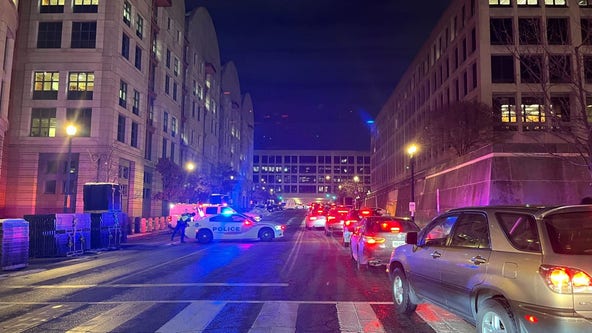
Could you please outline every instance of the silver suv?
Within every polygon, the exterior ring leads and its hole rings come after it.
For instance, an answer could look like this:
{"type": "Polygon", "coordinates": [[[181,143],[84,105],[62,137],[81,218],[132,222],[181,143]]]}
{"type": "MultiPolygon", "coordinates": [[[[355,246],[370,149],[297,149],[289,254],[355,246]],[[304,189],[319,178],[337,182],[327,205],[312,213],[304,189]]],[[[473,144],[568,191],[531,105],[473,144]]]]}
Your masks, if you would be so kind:
{"type": "Polygon", "coordinates": [[[520,207],[498,206],[461,208],[451,210],[435,218],[419,232],[408,232],[405,244],[393,250],[387,270],[391,279],[394,304],[399,313],[412,313],[423,300],[428,300],[463,317],[477,326],[477,332],[592,332],[592,205],[555,207],[520,207]]]}

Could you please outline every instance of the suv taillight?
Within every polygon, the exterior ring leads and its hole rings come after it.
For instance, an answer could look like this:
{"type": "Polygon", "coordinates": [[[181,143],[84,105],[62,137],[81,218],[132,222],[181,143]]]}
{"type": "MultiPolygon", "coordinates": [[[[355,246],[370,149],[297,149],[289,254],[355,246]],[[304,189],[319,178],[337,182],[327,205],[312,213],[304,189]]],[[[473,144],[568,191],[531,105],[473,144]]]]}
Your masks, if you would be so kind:
{"type": "Polygon", "coordinates": [[[592,278],[584,271],[574,268],[569,267],[546,265],[540,265],[539,272],[545,281],[548,287],[554,292],[563,294],[570,293],[588,293],[592,292],[592,278]]]}
{"type": "Polygon", "coordinates": [[[365,236],[363,236],[363,241],[367,243],[368,244],[380,244],[385,243],[386,239],[381,237],[365,236]]]}

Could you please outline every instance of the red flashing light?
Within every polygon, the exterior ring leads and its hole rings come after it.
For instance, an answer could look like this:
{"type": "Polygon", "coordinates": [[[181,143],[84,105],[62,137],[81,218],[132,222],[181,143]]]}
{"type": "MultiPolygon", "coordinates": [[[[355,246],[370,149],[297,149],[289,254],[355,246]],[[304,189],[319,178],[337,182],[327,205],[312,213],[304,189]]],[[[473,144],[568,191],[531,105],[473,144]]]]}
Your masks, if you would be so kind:
{"type": "Polygon", "coordinates": [[[369,215],[370,213],[371,212],[367,210],[363,210],[362,212],[361,210],[361,215],[369,215]]]}
{"type": "Polygon", "coordinates": [[[254,225],[253,224],[253,222],[247,219],[243,221],[243,225],[248,226],[254,225]]]}

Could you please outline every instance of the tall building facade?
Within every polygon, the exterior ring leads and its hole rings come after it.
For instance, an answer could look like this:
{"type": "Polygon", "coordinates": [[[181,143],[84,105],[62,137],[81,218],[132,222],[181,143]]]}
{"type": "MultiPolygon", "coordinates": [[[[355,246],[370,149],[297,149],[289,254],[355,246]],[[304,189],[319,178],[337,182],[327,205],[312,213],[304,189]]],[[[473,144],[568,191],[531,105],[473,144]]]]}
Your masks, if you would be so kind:
{"type": "Polygon", "coordinates": [[[439,21],[378,115],[372,137],[372,194],[379,204],[401,215],[410,214],[411,190],[415,191],[417,217],[424,222],[436,214],[450,208],[469,205],[502,204],[575,204],[584,196],[590,194],[590,174],[587,167],[588,149],[581,139],[590,135],[588,126],[592,101],[592,2],[559,0],[454,0],[439,21]],[[421,140],[434,117],[450,109],[452,105],[470,101],[483,103],[491,110],[495,120],[492,139],[478,143],[466,154],[456,154],[446,141],[421,140]],[[412,143],[418,144],[419,149],[412,158],[405,149],[412,143]]]}
{"type": "Polygon", "coordinates": [[[367,193],[370,189],[371,180],[370,169],[370,152],[354,151],[295,150],[255,150],[253,158],[253,182],[255,191],[265,191],[273,197],[282,197],[283,200],[292,199],[304,204],[317,201],[334,201],[340,197],[341,185],[353,182],[357,184],[360,199],[365,198],[367,193]]]}
{"type": "MultiPolygon", "coordinates": [[[[8,129],[8,115],[13,58],[16,36],[18,28],[18,0],[0,0],[0,45],[0,71],[0,178],[5,171],[3,167],[5,139],[5,134],[8,129]]],[[[0,203],[5,196],[5,192],[0,193],[0,203]]]]}
{"type": "Polygon", "coordinates": [[[14,59],[6,140],[1,184],[5,195],[2,202],[2,216],[83,211],[83,184],[94,182],[120,183],[122,190],[122,209],[130,216],[159,216],[167,211],[167,201],[154,199],[154,194],[162,190],[161,176],[154,168],[160,158],[166,158],[181,166],[192,161],[204,176],[219,165],[222,82],[218,43],[213,23],[206,9],[199,7],[187,14],[183,1],[157,0],[88,0],[59,0],[55,1],[22,1],[19,5],[20,20],[14,59]],[[66,127],[73,124],[77,130],[75,136],[67,136],[66,127]]]}

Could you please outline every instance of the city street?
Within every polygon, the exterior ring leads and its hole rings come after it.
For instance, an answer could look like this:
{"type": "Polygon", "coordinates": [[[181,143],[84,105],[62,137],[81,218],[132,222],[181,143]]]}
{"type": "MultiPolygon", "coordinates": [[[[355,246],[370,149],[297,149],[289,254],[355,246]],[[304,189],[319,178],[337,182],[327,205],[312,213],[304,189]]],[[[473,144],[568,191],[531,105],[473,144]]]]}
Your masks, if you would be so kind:
{"type": "Polygon", "coordinates": [[[422,304],[413,316],[396,315],[392,303],[389,280],[383,268],[374,268],[361,272],[356,271],[347,248],[341,245],[338,238],[325,236],[322,230],[306,230],[302,223],[305,210],[287,210],[263,217],[288,224],[285,237],[268,242],[250,241],[217,241],[204,245],[192,240],[180,244],[178,237],[171,243],[169,230],[153,235],[134,235],[118,250],[87,254],[67,260],[32,259],[26,270],[0,272],[0,331],[9,332],[287,332],[475,332],[475,327],[434,305],[422,304]]]}

